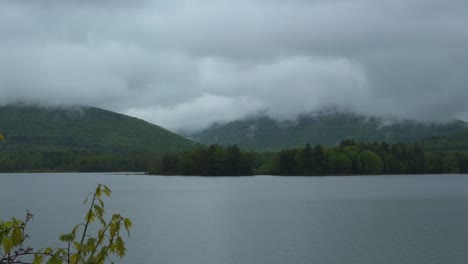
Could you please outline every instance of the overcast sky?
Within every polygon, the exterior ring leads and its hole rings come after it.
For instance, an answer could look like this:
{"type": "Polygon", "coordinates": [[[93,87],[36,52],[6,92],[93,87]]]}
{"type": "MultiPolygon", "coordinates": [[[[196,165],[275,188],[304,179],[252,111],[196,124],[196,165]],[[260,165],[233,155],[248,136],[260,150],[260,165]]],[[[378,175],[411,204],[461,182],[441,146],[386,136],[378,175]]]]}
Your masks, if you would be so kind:
{"type": "Polygon", "coordinates": [[[1,0],[0,5],[0,104],[21,101],[28,101],[46,104],[82,104],[100,107],[139,117],[171,129],[200,129],[215,121],[229,121],[262,112],[276,118],[292,118],[298,114],[317,110],[325,106],[339,105],[363,113],[429,120],[468,119],[468,1],[464,0],[182,0],[40,0],[1,0]]]}

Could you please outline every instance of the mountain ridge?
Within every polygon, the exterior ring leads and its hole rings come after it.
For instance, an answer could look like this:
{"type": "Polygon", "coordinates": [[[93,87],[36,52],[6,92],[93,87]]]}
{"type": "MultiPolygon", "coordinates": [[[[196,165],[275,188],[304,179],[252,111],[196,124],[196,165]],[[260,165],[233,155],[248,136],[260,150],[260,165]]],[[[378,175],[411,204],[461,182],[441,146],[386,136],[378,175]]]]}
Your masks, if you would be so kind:
{"type": "Polygon", "coordinates": [[[457,134],[468,131],[468,123],[460,120],[454,120],[444,123],[436,123],[420,122],[408,119],[402,120],[396,119],[362,115],[351,112],[322,112],[324,113],[303,114],[294,120],[278,121],[264,115],[235,121],[224,124],[216,124],[206,130],[190,135],[191,138],[204,144],[237,145],[242,148],[259,151],[275,151],[285,148],[301,147],[308,143],[313,144],[321,144],[327,146],[333,146],[345,139],[352,139],[363,142],[384,141],[391,143],[401,143],[415,142],[427,138],[457,134]]]}
{"type": "Polygon", "coordinates": [[[468,132],[463,132],[453,135],[441,136],[424,139],[418,143],[424,150],[438,152],[455,151],[468,153],[468,132]]]}
{"type": "Polygon", "coordinates": [[[198,144],[159,126],[140,119],[107,110],[89,106],[53,107],[47,107],[29,104],[11,104],[0,107],[0,132],[5,136],[6,140],[2,145],[2,151],[26,151],[62,149],[84,151],[121,152],[141,151],[150,152],[183,151],[198,144]]]}

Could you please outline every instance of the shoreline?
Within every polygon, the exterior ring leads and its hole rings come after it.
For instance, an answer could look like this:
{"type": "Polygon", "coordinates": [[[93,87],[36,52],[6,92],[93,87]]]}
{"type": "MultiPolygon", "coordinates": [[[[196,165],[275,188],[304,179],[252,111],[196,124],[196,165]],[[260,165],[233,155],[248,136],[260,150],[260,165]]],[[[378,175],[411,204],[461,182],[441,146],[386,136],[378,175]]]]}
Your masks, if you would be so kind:
{"type": "Polygon", "coordinates": [[[171,175],[155,174],[151,174],[144,172],[87,172],[65,171],[22,171],[20,172],[0,172],[0,176],[7,174],[74,174],[102,174],[113,175],[136,176],[163,177],[184,177],[191,178],[189,177],[208,178],[233,178],[256,177],[282,177],[286,178],[289,177],[314,178],[337,177],[370,177],[393,176],[397,177],[400,176],[426,176],[443,175],[464,176],[468,176],[468,174],[462,173],[448,173],[426,174],[412,174],[408,173],[404,174],[378,174],[374,175],[354,174],[340,174],[318,175],[283,175],[263,174],[241,175],[171,175]]]}

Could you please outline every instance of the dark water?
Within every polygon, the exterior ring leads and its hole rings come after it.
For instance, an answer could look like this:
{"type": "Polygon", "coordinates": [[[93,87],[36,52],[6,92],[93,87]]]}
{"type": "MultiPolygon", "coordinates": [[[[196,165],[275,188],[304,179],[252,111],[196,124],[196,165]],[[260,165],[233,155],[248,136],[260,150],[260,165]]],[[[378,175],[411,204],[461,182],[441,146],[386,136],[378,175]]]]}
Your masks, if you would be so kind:
{"type": "Polygon", "coordinates": [[[341,263],[364,264],[406,263],[447,264],[468,263],[468,176],[454,175],[427,176],[331,177],[318,178],[296,177],[272,177],[268,176],[237,178],[160,177],[102,174],[0,174],[0,218],[22,217],[27,209],[36,214],[30,229],[33,245],[44,243],[60,246],[56,241],[60,233],[66,232],[84,216],[85,209],[82,203],[83,197],[99,183],[107,184],[113,191],[113,195],[106,204],[109,212],[119,212],[132,218],[134,227],[128,246],[128,253],[124,260],[116,263],[179,263],[222,264],[301,263],[336,264],[341,263]]]}

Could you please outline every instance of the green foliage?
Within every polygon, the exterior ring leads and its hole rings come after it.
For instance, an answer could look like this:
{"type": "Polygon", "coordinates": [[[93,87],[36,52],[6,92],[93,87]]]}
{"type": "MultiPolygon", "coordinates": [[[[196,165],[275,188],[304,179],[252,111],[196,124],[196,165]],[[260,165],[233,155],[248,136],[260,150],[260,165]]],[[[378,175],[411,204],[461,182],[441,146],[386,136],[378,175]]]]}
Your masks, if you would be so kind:
{"type": "MultiPolygon", "coordinates": [[[[351,160],[346,154],[342,153],[333,153],[330,157],[330,167],[333,172],[337,174],[349,174],[352,170],[352,162],[351,160]]],[[[374,173],[377,174],[379,173],[374,173]]]]}
{"type": "Polygon", "coordinates": [[[139,119],[93,107],[51,108],[27,105],[10,105],[0,107],[0,128],[9,141],[2,145],[3,151],[14,152],[37,151],[94,151],[112,153],[151,152],[182,151],[193,147],[197,144],[185,138],[160,127],[139,119]]]}
{"type": "Polygon", "coordinates": [[[457,134],[468,130],[467,122],[455,121],[445,124],[438,124],[422,123],[414,121],[400,121],[388,125],[385,120],[373,117],[356,115],[352,113],[334,113],[314,116],[303,116],[292,122],[279,122],[266,117],[255,118],[231,122],[226,124],[212,127],[192,136],[192,137],[204,144],[236,145],[243,149],[258,151],[277,151],[288,148],[299,148],[308,143],[319,144],[326,146],[334,146],[341,140],[349,138],[363,142],[374,142],[385,141],[390,143],[407,142],[412,142],[431,137],[457,134]]]}
{"type": "Polygon", "coordinates": [[[380,157],[375,153],[371,151],[367,150],[365,150],[360,154],[361,172],[363,174],[375,174],[373,175],[381,174],[383,167],[383,163],[380,157]]]}
{"type": "Polygon", "coordinates": [[[3,260],[5,256],[11,256],[16,251],[15,249],[22,244],[26,237],[24,233],[27,222],[28,222],[32,219],[32,215],[28,211],[25,223],[19,219],[13,218],[9,221],[0,221],[0,263],[4,263],[3,260]]]}
{"type": "Polygon", "coordinates": [[[71,152],[63,151],[16,153],[0,153],[0,172],[25,171],[61,171],[104,172],[119,171],[148,172],[152,174],[173,175],[230,176],[260,174],[283,175],[347,175],[370,174],[412,174],[435,173],[468,173],[468,153],[455,151],[424,151],[419,145],[413,144],[359,143],[352,140],[341,141],[336,147],[325,147],[321,145],[312,146],[308,143],[304,148],[285,149],[275,153],[263,153],[241,150],[236,145],[225,147],[218,145],[211,145],[207,147],[199,147],[178,153],[152,154],[133,153],[129,154],[121,154],[90,152],[71,152]]]}
{"type": "Polygon", "coordinates": [[[443,152],[452,151],[456,151],[461,152],[468,153],[468,132],[458,134],[449,136],[435,137],[423,140],[419,143],[424,150],[429,151],[443,152]]]}
{"type": "Polygon", "coordinates": [[[413,174],[436,173],[468,173],[468,155],[459,152],[445,153],[440,153],[424,152],[419,146],[415,145],[400,144],[390,145],[386,143],[358,143],[351,140],[347,140],[340,143],[337,147],[325,148],[320,145],[312,147],[308,144],[303,148],[293,149],[285,149],[271,156],[255,171],[259,171],[263,174],[282,175],[367,175],[390,174],[413,174]]]}
{"type": "Polygon", "coordinates": [[[352,140],[345,140],[335,147],[312,146],[308,143],[304,148],[286,149],[276,153],[261,153],[241,150],[236,145],[225,147],[218,145],[211,145],[207,147],[199,147],[179,153],[153,154],[120,154],[85,152],[64,152],[0,153],[0,171],[71,171],[92,172],[131,171],[137,172],[148,171],[152,174],[173,175],[231,176],[259,174],[286,175],[338,175],[377,174],[412,174],[435,173],[468,173],[468,153],[453,151],[424,151],[419,145],[411,144],[359,143],[352,140]]]}
{"type": "Polygon", "coordinates": [[[89,152],[84,151],[80,152],[68,151],[46,151],[44,152],[11,152],[13,153],[0,152],[0,172],[22,172],[26,171],[69,172],[102,172],[125,171],[148,171],[154,159],[158,154],[138,153],[121,154],[117,153],[111,153],[89,152]]]}
{"type": "Polygon", "coordinates": [[[251,175],[253,172],[253,162],[260,155],[242,151],[236,146],[229,146],[225,148],[218,145],[211,145],[207,147],[200,147],[177,154],[167,154],[163,155],[152,169],[151,173],[154,174],[173,175],[177,174],[182,175],[198,175],[209,176],[224,175],[228,176],[243,175],[251,175]]]}
{"type": "Polygon", "coordinates": [[[468,155],[461,153],[440,153],[424,152],[418,145],[410,144],[398,144],[390,145],[386,142],[378,143],[359,143],[352,140],[345,140],[335,147],[327,148],[320,145],[312,146],[308,143],[304,148],[284,149],[276,153],[259,153],[242,151],[236,146],[223,147],[218,145],[210,145],[209,147],[199,148],[177,154],[167,154],[160,158],[157,164],[150,173],[154,174],[175,175],[228,176],[258,174],[281,175],[362,175],[397,174],[451,173],[468,173],[468,155]]]}
{"type": "Polygon", "coordinates": [[[70,233],[61,235],[59,239],[66,244],[66,248],[46,248],[38,250],[23,245],[28,237],[25,231],[28,222],[32,220],[33,216],[28,211],[25,222],[14,218],[9,221],[0,221],[0,264],[21,263],[30,263],[23,259],[34,259],[31,263],[36,264],[46,263],[49,264],[63,264],[61,263],[74,264],[84,263],[91,264],[98,264],[105,263],[110,260],[110,256],[115,255],[120,258],[124,257],[126,250],[125,243],[121,235],[122,229],[129,237],[132,224],[129,218],[125,218],[119,214],[113,214],[109,220],[105,218],[105,207],[102,197],[111,195],[111,191],[106,185],[98,185],[94,192],[88,195],[84,203],[89,203],[89,209],[84,219],[84,222],[75,226],[70,233]],[[97,231],[94,235],[90,234],[89,229],[93,224],[97,226],[97,231]]]}
{"type": "Polygon", "coordinates": [[[0,133],[0,142],[4,142],[5,140],[4,136],[0,133]]]}

